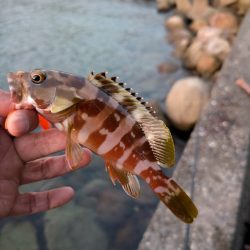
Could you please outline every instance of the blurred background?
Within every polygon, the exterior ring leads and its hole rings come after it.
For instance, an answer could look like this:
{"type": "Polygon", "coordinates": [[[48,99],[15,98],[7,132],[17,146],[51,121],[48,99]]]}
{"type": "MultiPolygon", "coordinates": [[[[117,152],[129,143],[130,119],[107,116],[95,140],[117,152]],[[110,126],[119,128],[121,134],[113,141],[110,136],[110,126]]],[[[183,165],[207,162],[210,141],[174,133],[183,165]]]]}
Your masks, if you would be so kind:
{"type": "MultiPolygon", "coordinates": [[[[35,68],[55,69],[86,76],[92,71],[97,72],[108,71],[110,76],[115,75],[139,92],[146,100],[164,100],[168,84],[172,80],[166,75],[157,74],[157,65],[171,56],[171,48],[165,42],[164,17],[157,13],[154,1],[133,0],[85,0],[61,1],[47,0],[43,1],[33,0],[7,0],[1,2],[0,19],[0,38],[1,42],[0,55],[0,87],[7,90],[6,74],[10,71],[23,70],[31,70],[35,68]]],[[[96,157],[88,168],[70,174],[64,177],[23,187],[22,191],[31,190],[42,190],[63,185],[70,185],[77,191],[74,200],[65,206],[49,212],[25,217],[4,219],[0,221],[0,249],[30,249],[34,250],[79,249],[97,250],[114,249],[136,249],[144,231],[156,207],[158,201],[144,183],[141,198],[137,201],[127,196],[118,186],[114,187],[104,169],[104,165],[100,158],[96,157]]],[[[180,150],[185,143],[180,140],[180,150]]]]}

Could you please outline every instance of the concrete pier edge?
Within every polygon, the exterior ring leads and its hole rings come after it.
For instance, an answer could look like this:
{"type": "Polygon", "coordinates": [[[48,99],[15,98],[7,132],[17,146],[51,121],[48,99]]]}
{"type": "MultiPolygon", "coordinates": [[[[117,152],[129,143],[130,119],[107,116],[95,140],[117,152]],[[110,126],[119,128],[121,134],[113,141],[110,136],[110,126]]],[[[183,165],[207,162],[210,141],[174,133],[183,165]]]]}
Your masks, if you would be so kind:
{"type": "Polygon", "coordinates": [[[250,219],[250,156],[249,152],[250,118],[250,96],[234,84],[237,79],[243,79],[250,84],[250,11],[243,21],[231,52],[223,66],[213,89],[211,98],[194,130],[181,158],[173,177],[192,197],[199,209],[199,216],[192,225],[186,225],[173,216],[163,204],[159,205],[148,227],[138,248],[140,250],[175,250],[179,249],[206,250],[242,249],[243,239],[245,230],[244,223],[250,219]]]}

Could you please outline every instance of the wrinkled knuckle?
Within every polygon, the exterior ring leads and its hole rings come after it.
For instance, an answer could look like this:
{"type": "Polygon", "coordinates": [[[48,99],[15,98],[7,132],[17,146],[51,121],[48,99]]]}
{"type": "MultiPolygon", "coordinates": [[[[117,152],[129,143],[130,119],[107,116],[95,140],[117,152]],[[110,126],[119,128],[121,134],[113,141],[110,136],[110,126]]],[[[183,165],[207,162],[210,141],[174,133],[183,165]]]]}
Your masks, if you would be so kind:
{"type": "Polygon", "coordinates": [[[29,193],[29,213],[32,214],[36,212],[37,208],[37,200],[35,195],[31,193],[30,195],[29,193]]]}
{"type": "Polygon", "coordinates": [[[50,177],[50,173],[49,169],[50,167],[49,163],[47,159],[43,159],[42,161],[41,159],[40,166],[40,175],[42,179],[49,179],[50,177]]]}

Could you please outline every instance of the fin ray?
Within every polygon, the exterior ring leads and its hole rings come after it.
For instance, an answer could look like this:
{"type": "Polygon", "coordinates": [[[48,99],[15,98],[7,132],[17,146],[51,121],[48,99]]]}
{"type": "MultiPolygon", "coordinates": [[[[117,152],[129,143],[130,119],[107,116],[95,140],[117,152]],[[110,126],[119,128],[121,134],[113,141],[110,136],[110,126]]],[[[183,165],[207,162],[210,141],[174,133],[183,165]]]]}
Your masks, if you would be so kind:
{"type": "Polygon", "coordinates": [[[118,168],[113,166],[110,161],[106,161],[106,167],[109,173],[112,182],[115,186],[115,182],[118,181],[121,185],[124,191],[130,196],[134,198],[138,198],[140,193],[140,184],[138,180],[137,176],[130,172],[122,169],[118,169],[118,168]]]}

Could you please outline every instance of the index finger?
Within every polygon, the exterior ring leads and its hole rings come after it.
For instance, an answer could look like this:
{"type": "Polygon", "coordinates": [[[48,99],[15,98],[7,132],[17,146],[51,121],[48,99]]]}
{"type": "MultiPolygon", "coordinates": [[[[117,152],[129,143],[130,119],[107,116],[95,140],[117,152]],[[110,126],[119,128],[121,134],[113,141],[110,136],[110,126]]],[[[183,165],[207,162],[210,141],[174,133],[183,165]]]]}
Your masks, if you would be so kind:
{"type": "Polygon", "coordinates": [[[6,117],[12,110],[14,110],[15,105],[13,104],[15,103],[11,102],[10,93],[7,92],[0,89],[0,116],[6,117]]]}

